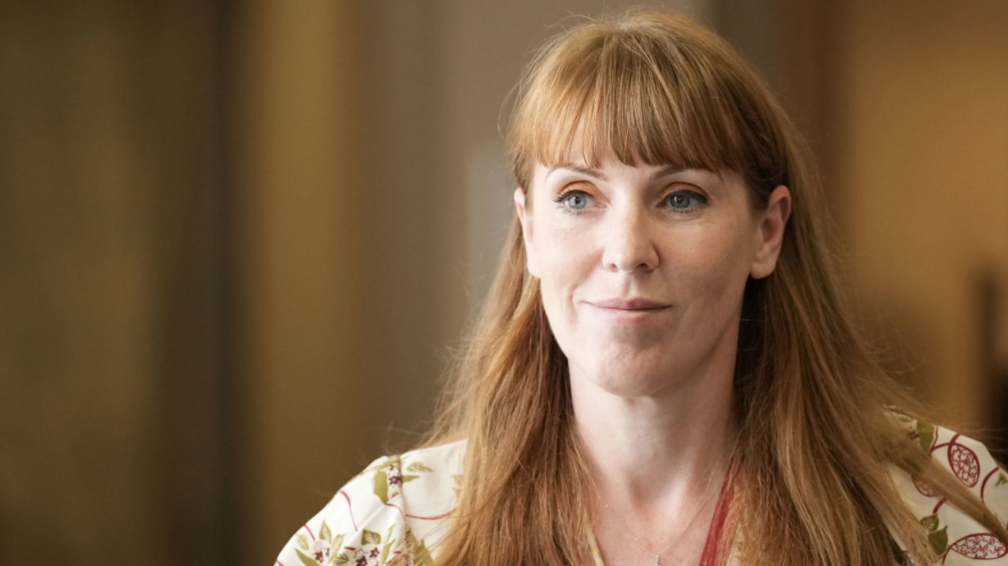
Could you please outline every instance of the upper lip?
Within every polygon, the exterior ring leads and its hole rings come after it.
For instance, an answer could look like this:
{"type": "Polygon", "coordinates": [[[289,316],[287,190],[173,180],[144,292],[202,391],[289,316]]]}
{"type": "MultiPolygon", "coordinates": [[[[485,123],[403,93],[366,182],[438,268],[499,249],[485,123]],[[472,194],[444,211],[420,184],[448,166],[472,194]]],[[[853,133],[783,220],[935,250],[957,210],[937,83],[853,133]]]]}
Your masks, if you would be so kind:
{"type": "Polygon", "coordinates": [[[670,305],[667,304],[643,298],[610,298],[590,302],[595,306],[601,308],[625,310],[651,310],[665,308],[670,305]]]}

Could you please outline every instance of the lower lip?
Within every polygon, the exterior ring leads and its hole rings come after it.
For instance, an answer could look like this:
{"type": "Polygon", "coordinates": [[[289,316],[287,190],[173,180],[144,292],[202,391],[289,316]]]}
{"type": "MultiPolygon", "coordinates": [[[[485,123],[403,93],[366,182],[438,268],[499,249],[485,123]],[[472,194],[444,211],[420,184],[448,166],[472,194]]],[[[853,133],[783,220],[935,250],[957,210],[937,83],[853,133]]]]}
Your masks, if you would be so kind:
{"type": "Polygon", "coordinates": [[[669,310],[669,307],[656,308],[652,309],[625,309],[602,307],[591,305],[595,311],[613,323],[630,325],[646,323],[655,319],[669,310]]]}

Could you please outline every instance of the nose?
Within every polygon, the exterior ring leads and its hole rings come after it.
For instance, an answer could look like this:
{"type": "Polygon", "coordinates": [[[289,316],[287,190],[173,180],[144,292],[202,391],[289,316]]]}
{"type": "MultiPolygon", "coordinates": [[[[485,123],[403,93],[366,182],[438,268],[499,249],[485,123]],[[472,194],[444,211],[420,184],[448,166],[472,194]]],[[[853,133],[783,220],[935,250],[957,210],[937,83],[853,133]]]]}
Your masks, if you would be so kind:
{"type": "Polygon", "coordinates": [[[610,222],[605,236],[604,249],[602,256],[603,267],[608,271],[617,272],[647,272],[653,270],[658,266],[659,258],[648,220],[643,212],[634,210],[621,214],[614,214],[609,218],[610,222]]]}

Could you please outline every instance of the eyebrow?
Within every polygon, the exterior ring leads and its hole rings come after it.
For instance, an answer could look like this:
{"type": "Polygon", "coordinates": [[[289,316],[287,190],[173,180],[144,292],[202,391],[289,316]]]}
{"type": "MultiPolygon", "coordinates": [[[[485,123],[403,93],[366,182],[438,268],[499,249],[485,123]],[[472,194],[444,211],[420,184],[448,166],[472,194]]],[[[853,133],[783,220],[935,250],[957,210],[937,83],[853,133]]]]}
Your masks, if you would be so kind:
{"type": "Polygon", "coordinates": [[[560,165],[553,168],[548,172],[544,178],[544,182],[554,172],[562,169],[571,171],[604,181],[608,180],[602,171],[596,169],[570,164],[560,165]]]}
{"type": "MultiPolygon", "coordinates": [[[[556,166],[547,173],[545,180],[554,172],[561,169],[567,170],[604,181],[608,180],[603,172],[599,170],[582,166],[570,164],[556,166]]],[[[679,165],[667,165],[653,173],[650,177],[650,182],[666,176],[682,172],[690,168],[679,165]]]]}
{"type": "Polygon", "coordinates": [[[668,165],[663,167],[650,176],[650,180],[653,181],[666,176],[682,172],[690,168],[679,165],[668,165]]]}

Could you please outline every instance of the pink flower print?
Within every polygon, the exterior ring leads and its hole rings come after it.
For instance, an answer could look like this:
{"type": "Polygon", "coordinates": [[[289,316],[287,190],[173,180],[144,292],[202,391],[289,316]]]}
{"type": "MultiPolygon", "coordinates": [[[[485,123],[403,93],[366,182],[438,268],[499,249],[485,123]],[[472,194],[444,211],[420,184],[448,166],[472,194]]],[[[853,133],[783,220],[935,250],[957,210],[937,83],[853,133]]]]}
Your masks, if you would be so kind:
{"type": "Polygon", "coordinates": [[[405,469],[399,457],[390,457],[376,466],[373,482],[373,493],[380,498],[383,503],[387,503],[392,499],[400,495],[404,484],[420,478],[420,473],[434,471],[420,462],[411,462],[405,469]]]}
{"type": "Polygon", "coordinates": [[[328,540],[317,539],[314,543],[312,551],[313,557],[317,562],[322,563],[330,557],[332,548],[328,540]]]}
{"type": "Polygon", "coordinates": [[[377,548],[372,548],[369,552],[363,548],[357,548],[354,552],[353,561],[355,566],[378,566],[378,558],[380,553],[377,548]]]}
{"type": "Polygon", "coordinates": [[[395,460],[386,467],[386,475],[388,487],[387,494],[389,498],[395,497],[401,493],[401,488],[404,482],[400,461],[395,460]]]}

